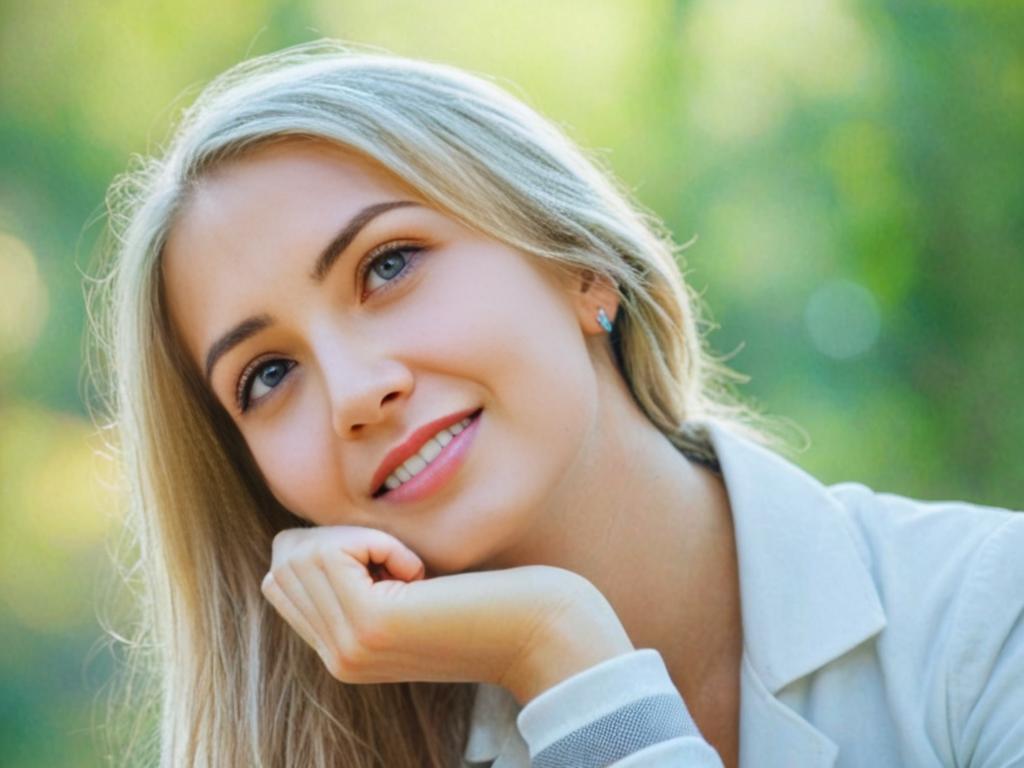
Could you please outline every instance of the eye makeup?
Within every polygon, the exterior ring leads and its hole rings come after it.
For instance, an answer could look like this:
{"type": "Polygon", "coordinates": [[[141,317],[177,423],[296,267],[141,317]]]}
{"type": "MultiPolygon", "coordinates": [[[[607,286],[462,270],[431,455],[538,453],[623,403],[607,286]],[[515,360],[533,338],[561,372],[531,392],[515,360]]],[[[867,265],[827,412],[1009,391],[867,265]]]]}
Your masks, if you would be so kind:
{"type": "Polygon", "coordinates": [[[388,290],[412,273],[425,247],[406,242],[389,242],[374,249],[368,254],[358,269],[358,281],[361,299],[364,300],[369,296],[388,290]],[[371,271],[376,264],[384,263],[388,257],[407,253],[412,255],[405,260],[400,270],[380,288],[370,292],[366,292],[366,281],[371,271]]]}
{"type": "Polygon", "coordinates": [[[280,357],[262,356],[249,363],[240,375],[236,389],[235,402],[238,411],[243,414],[260,404],[265,398],[270,396],[281,381],[287,376],[297,363],[280,357]],[[270,387],[268,393],[252,399],[251,395],[253,387],[257,382],[263,371],[268,370],[274,364],[281,365],[284,369],[278,382],[272,386],[263,384],[270,387]]]}

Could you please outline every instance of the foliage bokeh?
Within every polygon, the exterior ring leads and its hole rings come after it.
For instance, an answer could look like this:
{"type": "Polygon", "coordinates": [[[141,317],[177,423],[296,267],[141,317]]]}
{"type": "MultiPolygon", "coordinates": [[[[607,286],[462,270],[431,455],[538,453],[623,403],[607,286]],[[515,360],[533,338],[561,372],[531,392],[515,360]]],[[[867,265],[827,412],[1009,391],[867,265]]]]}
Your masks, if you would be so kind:
{"type": "Polygon", "coordinates": [[[761,408],[799,424],[811,443],[795,460],[823,481],[859,480],[875,488],[925,499],[959,499],[1020,509],[1024,492],[1015,449],[1024,442],[1023,363],[1024,198],[1024,8],[1015,2],[784,0],[433,2],[351,0],[64,3],[0,3],[0,639],[0,762],[11,768],[102,765],[104,745],[96,727],[114,661],[99,625],[111,567],[107,550],[118,525],[116,468],[87,412],[82,348],[87,323],[81,285],[101,239],[104,190],[133,154],[157,151],[178,112],[210,77],[241,58],[325,35],[459,65],[498,78],[602,158],[683,241],[698,238],[685,253],[687,278],[703,292],[717,326],[709,340],[750,381],[741,390],[761,408]]]}

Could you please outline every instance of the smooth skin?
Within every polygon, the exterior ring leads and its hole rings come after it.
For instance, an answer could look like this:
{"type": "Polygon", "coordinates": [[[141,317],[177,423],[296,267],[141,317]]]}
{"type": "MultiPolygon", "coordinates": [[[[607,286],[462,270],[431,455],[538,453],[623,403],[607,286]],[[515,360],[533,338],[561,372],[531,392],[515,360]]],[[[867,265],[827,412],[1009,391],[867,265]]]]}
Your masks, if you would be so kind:
{"type": "Polygon", "coordinates": [[[614,320],[619,300],[609,281],[552,269],[432,208],[398,179],[358,156],[321,142],[294,140],[263,148],[216,170],[200,182],[173,226],[162,259],[171,317],[198,371],[204,370],[212,344],[245,319],[261,318],[266,325],[224,353],[211,367],[210,389],[238,427],[271,490],[288,509],[319,527],[286,531],[276,536],[264,594],[290,625],[319,653],[333,676],[348,683],[411,680],[485,681],[505,685],[523,704],[562,679],[636,647],[659,649],[700,730],[729,766],[738,762],[739,663],[743,649],[736,556],[728,497],[719,478],[681,455],[638,409],[612,358],[607,336],[596,320],[599,306],[614,320]],[[399,503],[374,497],[371,478],[385,454],[421,424],[470,408],[483,408],[477,434],[464,463],[444,487],[420,501],[399,503]],[[319,256],[347,222],[369,206],[404,201],[368,221],[320,281],[311,276],[319,256]],[[249,375],[249,408],[240,407],[237,396],[242,375],[249,375]]]}

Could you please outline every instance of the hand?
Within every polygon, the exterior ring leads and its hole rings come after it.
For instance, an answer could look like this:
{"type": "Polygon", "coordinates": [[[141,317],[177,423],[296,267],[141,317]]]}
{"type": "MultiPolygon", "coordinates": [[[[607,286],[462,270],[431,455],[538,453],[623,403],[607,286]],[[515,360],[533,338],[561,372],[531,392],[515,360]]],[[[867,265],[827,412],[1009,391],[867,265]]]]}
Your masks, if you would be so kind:
{"type": "Polygon", "coordinates": [[[505,686],[522,704],[554,684],[605,659],[633,649],[613,609],[590,582],[569,570],[546,566],[528,566],[502,570],[464,573],[425,579],[425,565],[415,553],[390,534],[371,528],[348,525],[284,530],[274,537],[271,570],[262,583],[263,594],[301,637],[317,651],[333,678],[350,684],[409,681],[488,682],[505,686]]]}

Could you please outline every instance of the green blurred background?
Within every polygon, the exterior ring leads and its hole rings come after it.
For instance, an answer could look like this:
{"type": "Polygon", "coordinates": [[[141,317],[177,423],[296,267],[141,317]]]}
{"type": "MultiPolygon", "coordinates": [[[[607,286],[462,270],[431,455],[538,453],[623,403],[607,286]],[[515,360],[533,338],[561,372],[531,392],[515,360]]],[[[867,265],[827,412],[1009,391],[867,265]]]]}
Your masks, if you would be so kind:
{"type": "Polygon", "coordinates": [[[101,765],[103,746],[95,728],[115,658],[101,640],[110,572],[108,549],[117,529],[116,474],[83,405],[82,346],[86,323],[81,272],[89,269],[100,237],[104,189],[135,153],[153,152],[203,82],[241,58],[325,35],[494,74],[603,158],[647,206],[663,216],[679,241],[699,238],[686,252],[688,275],[713,310],[712,346],[752,379],[741,390],[767,412],[793,420],[811,439],[796,461],[824,481],[859,480],[879,489],[932,500],[955,498],[1019,509],[1024,503],[1024,475],[1017,468],[1024,431],[1022,299],[1024,295],[1024,5],[1007,2],[731,0],[532,0],[519,2],[381,1],[85,2],[0,3],[0,527],[0,763],[11,768],[101,765]]]}

